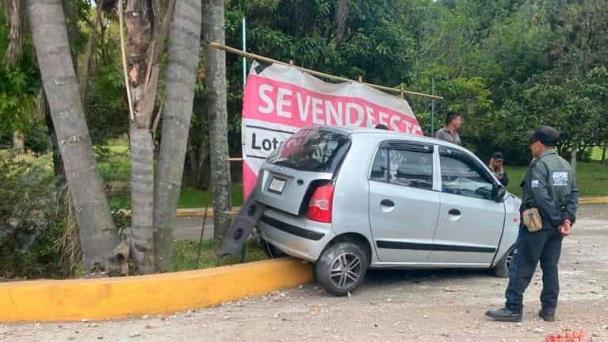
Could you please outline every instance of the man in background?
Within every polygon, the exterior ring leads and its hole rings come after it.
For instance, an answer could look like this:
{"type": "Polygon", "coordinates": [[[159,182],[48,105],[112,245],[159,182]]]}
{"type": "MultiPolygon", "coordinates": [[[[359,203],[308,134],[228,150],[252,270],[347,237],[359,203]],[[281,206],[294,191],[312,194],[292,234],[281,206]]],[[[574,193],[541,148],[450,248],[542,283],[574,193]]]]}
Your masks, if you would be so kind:
{"type": "Polygon", "coordinates": [[[504,158],[502,152],[495,152],[492,156],[489,163],[489,167],[501,184],[506,187],[509,183],[509,179],[507,174],[504,168],[504,158]]]}
{"type": "Polygon", "coordinates": [[[444,127],[438,130],[435,134],[435,138],[450,142],[458,145],[462,145],[458,131],[461,127],[464,122],[464,120],[461,115],[455,112],[449,111],[447,115],[444,127]]]}

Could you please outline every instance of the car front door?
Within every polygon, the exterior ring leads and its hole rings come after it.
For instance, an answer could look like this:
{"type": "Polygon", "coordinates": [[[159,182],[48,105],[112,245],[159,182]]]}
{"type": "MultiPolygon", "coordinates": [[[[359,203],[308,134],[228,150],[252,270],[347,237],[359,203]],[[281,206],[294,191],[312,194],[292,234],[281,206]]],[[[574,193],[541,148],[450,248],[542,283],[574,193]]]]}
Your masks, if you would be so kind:
{"type": "Polygon", "coordinates": [[[496,202],[493,197],[494,180],[480,162],[465,152],[444,147],[439,147],[439,160],[441,176],[441,191],[440,198],[441,202],[438,221],[433,242],[433,250],[428,261],[435,263],[456,264],[478,264],[478,266],[488,266],[494,257],[503,229],[505,217],[505,206],[503,202],[496,202]]]}
{"type": "Polygon", "coordinates": [[[428,262],[429,255],[440,205],[440,195],[438,191],[438,180],[435,176],[433,158],[434,147],[430,144],[419,144],[407,142],[392,141],[383,143],[379,148],[374,159],[369,178],[370,199],[369,204],[369,210],[371,230],[378,256],[381,262],[394,263],[424,263],[428,262]]]}

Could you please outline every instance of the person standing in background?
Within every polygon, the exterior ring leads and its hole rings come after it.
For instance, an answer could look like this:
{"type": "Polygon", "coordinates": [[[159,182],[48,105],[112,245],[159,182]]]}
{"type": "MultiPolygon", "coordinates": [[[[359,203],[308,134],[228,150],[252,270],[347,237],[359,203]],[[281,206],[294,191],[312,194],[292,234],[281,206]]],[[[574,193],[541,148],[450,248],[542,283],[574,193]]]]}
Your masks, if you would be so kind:
{"type": "Polygon", "coordinates": [[[458,131],[461,127],[464,122],[464,120],[461,115],[455,112],[451,111],[447,113],[447,115],[444,127],[438,130],[435,134],[435,138],[453,143],[461,146],[461,140],[458,131]]]}
{"type": "Polygon", "coordinates": [[[501,184],[506,187],[509,183],[509,179],[507,173],[504,169],[504,158],[502,152],[495,152],[492,156],[489,163],[489,167],[501,184]]]}

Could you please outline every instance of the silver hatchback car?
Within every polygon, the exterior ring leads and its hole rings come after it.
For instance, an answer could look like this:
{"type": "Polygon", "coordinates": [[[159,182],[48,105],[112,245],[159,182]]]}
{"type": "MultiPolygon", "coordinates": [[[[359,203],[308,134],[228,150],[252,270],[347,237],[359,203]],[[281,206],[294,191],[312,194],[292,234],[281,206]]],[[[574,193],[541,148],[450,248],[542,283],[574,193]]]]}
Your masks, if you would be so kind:
{"type": "Polygon", "coordinates": [[[518,231],[520,200],[507,192],[486,166],[474,154],[459,146],[431,138],[411,136],[384,130],[314,127],[298,130],[263,164],[252,199],[266,208],[258,223],[262,239],[270,249],[313,262],[317,281],[326,290],[335,295],[345,295],[361,284],[368,268],[468,268],[491,269],[499,276],[507,276],[518,231]]]}

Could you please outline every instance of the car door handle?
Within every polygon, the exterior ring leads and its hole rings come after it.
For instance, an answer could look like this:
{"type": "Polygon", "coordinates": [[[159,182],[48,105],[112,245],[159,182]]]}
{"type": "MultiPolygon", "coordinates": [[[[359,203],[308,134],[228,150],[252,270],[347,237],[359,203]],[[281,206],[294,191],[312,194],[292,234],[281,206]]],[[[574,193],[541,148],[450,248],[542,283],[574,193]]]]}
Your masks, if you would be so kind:
{"type": "Polygon", "coordinates": [[[395,205],[395,203],[391,200],[387,199],[383,199],[380,203],[381,206],[388,207],[394,207],[395,205]]]}
{"type": "Polygon", "coordinates": [[[461,214],[460,210],[456,209],[450,209],[448,212],[449,215],[456,216],[460,216],[461,214]]]}

